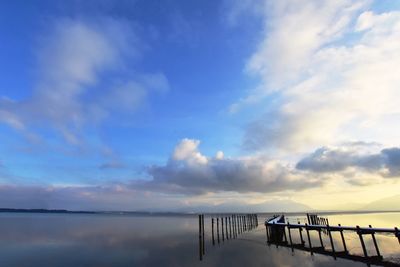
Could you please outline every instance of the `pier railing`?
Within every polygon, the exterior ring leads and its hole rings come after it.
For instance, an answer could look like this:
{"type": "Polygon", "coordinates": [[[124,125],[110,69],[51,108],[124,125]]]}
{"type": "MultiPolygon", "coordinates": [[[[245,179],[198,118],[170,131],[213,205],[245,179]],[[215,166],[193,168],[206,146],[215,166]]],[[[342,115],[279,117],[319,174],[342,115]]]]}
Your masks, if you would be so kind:
{"type": "MultiPolygon", "coordinates": [[[[391,228],[375,228],[369,225],[369,227],[351,226],[343,226],[339,224],[337,226],[329,225],[328,221],[322,221],[327,225],[300,223],[296,224],[286,223],[284,215],[277,215],[265,221],[265,223],[268,242],[281,245],[289,246],[293,248],[298,248],[309,251],[312,255],[315,252],[321,254],[331,254],[334,258],[338,257],[350,259],[367,262],[370,261],[376,263],[384,263],[375,234],[376,233],[382,233],[392,235],[398,239],[400,245],[400,232],[397,227],[391,228]],[[355,233],[359,236],[360,243],[363,253],[363,260],[360,260],[358,255],[350,255],[346,243],[344,235],[344,231],[351,231],[355,233]],[[377,255],[371,256],[368,255],[364,239],[364,235],[371,235],[374,246],[377,255]],[[341,240],[343,245],[343,251],[337,252],[335,248],[332,236],[332,232],[339,232],[341,236],[341,240]],[[310,236],[310,231],[318,231],[320,246],[317,247],[313,246],[310,236]],[[329,236],[331,250],[326,250],[321,235],[323,231],[329,236]],[[292,239],[292,230],[299,230],[300,244],[295,244],[292,239]],[[307,236],[308,246],[306,247],[302,232],[305,231],[307,236]]],[[[321,220],[313,219],[311,221],[308,215],[308,221],[321,222],[321,220]]],[[[390,265],[394,267],[399,265],[390,265]]]]}

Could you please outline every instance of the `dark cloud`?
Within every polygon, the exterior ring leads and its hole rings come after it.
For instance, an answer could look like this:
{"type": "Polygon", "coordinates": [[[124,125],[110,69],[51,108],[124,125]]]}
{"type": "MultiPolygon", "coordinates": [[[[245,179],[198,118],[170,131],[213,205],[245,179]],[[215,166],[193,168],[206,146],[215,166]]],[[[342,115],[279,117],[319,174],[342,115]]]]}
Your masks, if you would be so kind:
{"type": "Polygon", "coordinates": [[[148,172],[154,179],[141,185],[152,190],[159,190],[171,193],[196,194],[200,194],[210,192],[233,191],[242,193],[249,192],[273,192],[287,190],[298,190],[317,186],[321,185],[321,181],[310,178],[305,178],[298,176],[285,166],[278,164],[269,164],[263,161],[255,159],[249,160],[236,160],[232,159],[220,160],[211,159],[206,165],[197,166],[193,166],[183,163],[171,162],[164,166],[153,166],[148,169],[148,172]]]}
{"type": "Polygon", "coordinates": [[[384,166],[389,170],[390,176],[400,176],[400,148],[387,148],[389,149],[384,149],[380,152],[384,160],[384,166]]]}
{"type": "Polygon", "coordinates": [[[323,147],[316,150],[316,151],[300,160],[296,166],[297,169],[320,173],[341,172],[352,167],[366,171],[379,173],[382,177],[396,177],[400,176],[400,148],[393,147],[380,150],[378,153],[374,153],[358,150],[359,146],[344,146],[335,148],[323,147]]]}

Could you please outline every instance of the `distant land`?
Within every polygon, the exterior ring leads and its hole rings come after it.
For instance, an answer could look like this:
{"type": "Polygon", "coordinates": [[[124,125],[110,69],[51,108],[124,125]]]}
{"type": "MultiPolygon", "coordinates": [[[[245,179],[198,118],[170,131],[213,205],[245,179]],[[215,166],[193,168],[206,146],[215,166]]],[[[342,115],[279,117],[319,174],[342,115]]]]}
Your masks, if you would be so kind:
{"type": "Polygon", "coordinates": [[[121,211],[74,211],[62,209],[32,209],[10,208],[0,208],[0,212],[31,213],[63,213],[98,214],[139,214],[149,215],[153,214],[174,215],[181,214],[204,213],[245,213],[249,212],[262,213],[301,213],[312,212],[329,214],[327,213],[356,213],[381,212],[400,211],[400,195],[396,195],[374,201],[367,204],[357,204],[348,205],[349,209],[342,208],[325,210],[316,210],[309,206],[290,200],[272,200],[254,204],[246,204],[235,202],[225,203],[211,206],[207,205],[188,206],[167,211],[153,210],[121,211]]]}
{"type": "Polygon", "coordinates": [[[200,213],[204,212],[209,213],[246,213],[250,212],[261,213],[266,213],[289,212],[303,212],[313,210],[309,206],[290,200],[281,200],[275,201],[271,200],[260,203],[254,204],[245,204],[237,202],[232,202],[215,205],[201,205],[184,207],[176,209],[173,211],[184,213],[190,212],[191,213],[200,213]]]}
{"type": "Polygon", "coordinates": [[[163,212],[141,211],[74,211],[62,209],[30,209],[10,208],[0,208],[0,213],[44,213],[65,214],[119,214],[124,215],[122,214],[130,215],[128,214],[143,215],[161,214],[165,215],[180,215],[183,213],[173,212],[168,212],[170,211],[163,212]]]}
{"type": "Polygon", "coordinates": [[[7,212],[26,213],[90,213],[92,214],[97,212],[91,211],[72,211],[61,209],[53,209],[55,210],[49,209],[23,209],[5,208],[0,208],[0,212],[7,212]]]}
{"type": "Polygon", "coordinates": [[[400,210],[400,195],[396,195],[394,196],[388,197],[377,200],[369,203],[361,208],[363,210],[387,210],[387,211],[391,210],[396,211],[400,210]]]}

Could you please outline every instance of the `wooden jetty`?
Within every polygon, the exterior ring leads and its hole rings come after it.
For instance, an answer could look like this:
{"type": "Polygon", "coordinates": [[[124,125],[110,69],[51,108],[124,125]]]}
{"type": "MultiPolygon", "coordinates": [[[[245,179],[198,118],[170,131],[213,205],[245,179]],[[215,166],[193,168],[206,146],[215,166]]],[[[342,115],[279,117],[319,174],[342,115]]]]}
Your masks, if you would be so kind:
{"type": "Polygon", "coordinates": [[[344,226],[340,225],[336,226],[329,225],[329,222],[326,218],[322,219],[316,215],[312,214],[307,214],[308,223],[302,224],[300,222],[296,224],[286,223],[284,215],[276,215],[265,221],[266,233],[269,244],[279,245],[303,250],[308,251],[312,254],[315,253],[329,255],[336,259],[336,257],[373,264],[384,266],[400,266],[399,264],[389,262],[384,260],[380,252],[379,246],[374,234],[378,233],[391,234],[398,239],[400,245],[400,232],[397,227],[391,228],[375,228],[369,225],[369,227],[351,226],[344,226]],[[356,233],[359,237],[363,255],[353,255],[349,253],[345,240],[344,233],[346,231],[350,231],[356,233]],[[364,235],[371,235],[375,249],[377,255],[368,255],[366,246],[364,240],[364,235]],[[343,245],[343,251],[337,251],[335,248],[332,236],[332,232],[339,232],[341,236],[341,240],[343,245]],[[310,236],[310,231],[318,231],[320,244],[317,246],[313,246],[310,236]],[[321,235],[322,230],[329,236],[331,250],[325,249],[321,235]],[[293,242],[292,235],[292,230],[299,231],[300,240],[300,244],[293,242]],[[305,229],[307,237],[307,247],[302,234],[305,229]]]}
{"type": "MultiPolygon", "coordinates": [[[[230,240],[235,239],[241,234],[245,232],[250,231],[258,227],[258,214],[225,214],[219,215],[211,214],[207,216],[211,218],[211,243],[214,247],[217,244],[223,243],[230,240]]],[[[204,214],[198,214],[199,222],[199,256],[200,262],[205,254],[205,239],[204,214]]]]}

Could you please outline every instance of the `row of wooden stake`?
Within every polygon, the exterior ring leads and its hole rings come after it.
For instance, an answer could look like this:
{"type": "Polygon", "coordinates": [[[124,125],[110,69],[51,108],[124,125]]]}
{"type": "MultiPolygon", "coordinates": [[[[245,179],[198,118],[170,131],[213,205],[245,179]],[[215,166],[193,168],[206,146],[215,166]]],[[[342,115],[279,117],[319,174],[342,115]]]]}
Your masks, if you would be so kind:
{"type": "MultiPolygon", "coordinates": [[[[252,230],[258,226],[258,218],[257,214],[233,214],[229,215],[224,215],[215,217],[211,216],[212,240],[213,247],[216,243],[225,242],[225,240],[234,239],[238,237],[241,233],[252,230]],[[215,236],[215,227],[216,229],[216,239],[215,236]]],[[[204,214],[199,214],[199,251],[200,261],[202,258],[205,253],[204,228],[204,214]]]]}

